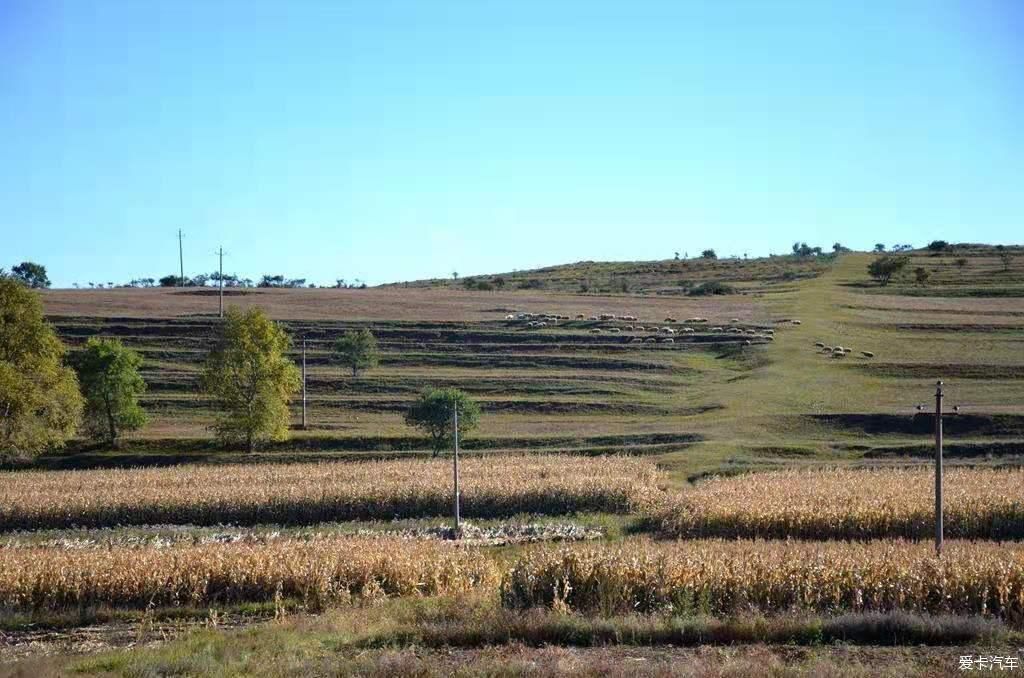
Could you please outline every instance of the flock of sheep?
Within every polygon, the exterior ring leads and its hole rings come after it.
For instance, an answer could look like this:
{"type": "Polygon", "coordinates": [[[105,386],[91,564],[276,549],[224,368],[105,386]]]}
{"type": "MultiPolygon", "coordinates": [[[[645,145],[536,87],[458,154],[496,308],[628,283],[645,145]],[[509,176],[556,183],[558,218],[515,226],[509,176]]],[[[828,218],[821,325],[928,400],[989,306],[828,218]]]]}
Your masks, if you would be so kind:
{"type": "MultiPolygon", "coordinates": [[[[840,346],[829,346],[824,343],[819,341],[814,344],[819,353],[826,355],[833,358],[842,358],[854,352],[852,348],[840,346]]],[[[870,351],[860,351],[860,355],[864,358],[874,358],[875,354],[870,351]]]]}
{"type": "MultiPolygon", "coordinates": [[[[666,317],[663,325],[655,324],[650,325],[638,324],[638,317],[631,315],[618,315],[607,313],[588,316],[584,314],[578,314],[573,318],[566,315],[527,313],[509,314],[505,316],[505,320],[525,322],[526,327],[541,328],[557,325],[559,321],[621,322],[630,324],[607,327],[593,327],[588,331],[592,334],[620,334],[624,332],[645,332],[659,336],[632,336],[628,343],[654,343],[673,344],[675,334],[694,334],[698,330],[688,325],[697,325],[708,323],[708,318],[694,317],[681,321],[684,326],[677,329],[668,325],[680,323],[677,318],[666,317]]],[[[750,345],[755,341],[774,342],[775,329],[745,328],[734,326],[717,326],[708,328],[707,332],[745,335],[745,344],[750,345]]],[[[729,323],[740,323],[739,318],[732,318],[729,323]]],[[[799,320],[793,320],[792,324],[799,324],[799,320]]]]}

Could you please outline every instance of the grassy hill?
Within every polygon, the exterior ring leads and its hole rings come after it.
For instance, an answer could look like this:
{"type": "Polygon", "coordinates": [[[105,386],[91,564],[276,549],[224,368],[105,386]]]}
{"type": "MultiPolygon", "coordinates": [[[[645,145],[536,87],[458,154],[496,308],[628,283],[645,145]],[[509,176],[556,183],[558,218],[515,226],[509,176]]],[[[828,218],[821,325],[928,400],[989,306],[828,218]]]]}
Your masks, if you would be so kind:
{"type": "Polygon", "coordinates": [[[788,255],[751,259],[696,259],[620,262],[600,262],[586,261],[537,269],[451,279],[430,279],[396,284],[405,288],[438,288],[541,290],[588,294],[629,293],[686,295],[703,282],[725,282],[740,292],[763,292],[784,289],[786,283],[814,277],[827,270],[830,263],[830,257],[799,257],[788,255]]]}
{"type": "MultiPolygon", "coordinates": [[[[293,432],[293,441],[261,451],[260,457],[423,454],[423,443],[402,422],[402,410],[421,388],[454,384],[480,400],[485,417],[466,447],[471,450],[630,452],[655,456],[680,481],[703,473],[820,462],[845,464],[918,462],[928,452],[930,425],[914,405],[930,402],[936,378],[946,380],[948,405],[959,404],[963,413],[947,426],[951,460],[1015,462],[1024,436],[1024,257],[1016,250],[1007,269],[991,247],[972,247],[951,253],[914,252],[908,270],[923,266],[932,273],[926,285],[900,280],[881,288],[865,272],[874,255],[853,252],[835,258],[588,263],[476,279],[508,278],[500,290],[466,290],[459,281],[429,281],[365,290],[245,290],[228,296],[228,304],[263,307],[309,345],[310,430],[293,432]],[[379,368],[354,379],[330,360],[330,346],[343,330],[367,325],[379,336],[384,354],[379,368]],[[668,343],[632,340],[665,337],[648,329],[666,326],[666,319],[707,318],[668,343]],[[713,280],[734,284],[738,293],[719,296],[686,295],[692,285],[713,280]],[[569,316],[539,329],[505,316],[520,312],[569,316]],[[855,351],[842,359],[823,355],[814,343],[851,347],[855,351]],[[600,289],[614,289],[619,279],[629,293],[579,293],[580,280],[600,289]],[[604,313],[637,316],[638,322],[575,320],[604,313]]],[[[217,297],[208,290],[119,290],[53,290],[43,294],[47,310],[64,339],[76,346],[93,334],[118,337],[143,353],[153,423],[121,451],[77,447],[69,453],[39,460],[49,466],[237,459],[215,448],[208,438],[209,413],[196,391],[198,370],[216,329],[217,297]]]]}

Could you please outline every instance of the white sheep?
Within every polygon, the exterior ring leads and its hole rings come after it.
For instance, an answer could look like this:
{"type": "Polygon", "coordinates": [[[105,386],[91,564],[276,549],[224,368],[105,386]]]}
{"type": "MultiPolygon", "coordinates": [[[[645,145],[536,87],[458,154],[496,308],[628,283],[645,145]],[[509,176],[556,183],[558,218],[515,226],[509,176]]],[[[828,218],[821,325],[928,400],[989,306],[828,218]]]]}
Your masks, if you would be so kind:
{"type": "Polygon", "coordinates": [[[670,338],[664,338],[662,341],[662,343],[672,344],[674,343],[674,339],[670,338]]]}
{"type": "Polygon", "coordinates": [[[869,351],[861,351],[861,355],[866,358],[872,358],[876,355],[873,352],[869,351]]]}

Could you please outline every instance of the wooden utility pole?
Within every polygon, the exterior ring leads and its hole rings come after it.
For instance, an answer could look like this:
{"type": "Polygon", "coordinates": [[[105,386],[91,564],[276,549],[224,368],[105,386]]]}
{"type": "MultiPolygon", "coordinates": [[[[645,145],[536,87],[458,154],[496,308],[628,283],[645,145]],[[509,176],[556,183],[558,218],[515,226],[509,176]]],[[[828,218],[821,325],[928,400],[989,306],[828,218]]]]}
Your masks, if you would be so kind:
{"type": "Polygon", "coordinates": [[[181,229],[179,228],[178,236],[179,242],[179,263],[180,269],[179,282],[179,286],[184,286],[183,259],[183,254],[182,239],[183,235],[181,229]]]}
{"type": "Polygon", "coordinates": [[[306,366],[306,352],[307,344],[304,336],[302,344],[302,411],[301,426],[303,430],[306,430],[307,424],[307,409],[306,405],[307,401],[306,378],[307,373],[306,366]]]}
{"type": "Polygon", "coordinates": [[[219,317],[223,318],[224,311],[223,296],[224,285],[223,270],[223,249],[222,247],[218,249],[219,261],[219,317]]]}
{"type": "Polygon", "coordinates": [[[935,396],[936,401],[935,410],[935,539],[936,553],[941,556],[943,541],[943,436],[942,417],[943,383],[940,379],[936,384],[937,388],[935,396]]]}
{"type": "Polygon", "coordinates": [[[456,401],[453,416],[454,454],[453,476],[454,474],[454,516],[455,538],[459,538],[461,529],[460,510],[459,468],[459,441],[458,418],[458,405],[456,401]]]}

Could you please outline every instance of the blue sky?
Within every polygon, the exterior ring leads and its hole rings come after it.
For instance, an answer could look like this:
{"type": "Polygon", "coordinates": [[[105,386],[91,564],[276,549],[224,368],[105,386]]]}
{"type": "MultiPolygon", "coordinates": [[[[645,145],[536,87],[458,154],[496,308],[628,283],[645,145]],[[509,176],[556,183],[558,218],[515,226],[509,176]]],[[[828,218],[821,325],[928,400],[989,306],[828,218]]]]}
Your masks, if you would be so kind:
{"type": "Polygon", "coordinates": [[[756,255],[785,251],[794,240],[868,248],[875,242],[920,244],[932,240],[1014,242],[1024,230],[1024,5],[1016,0],[807,2],[731,1],[602,2],[598,0],[409,2],[152,0],[3,0],[0,5],[0,267],[31,258],[46,265],[56,285],[158,276],[177,271],[177,228],[184,229],[186,274],[214,270],[218,245],[229,251],[224,270],[252,277],[271,272],[326,283],[340,277],[377,282],[520,269],[580,260],[669,258],[674,251],[756,255]]]}

